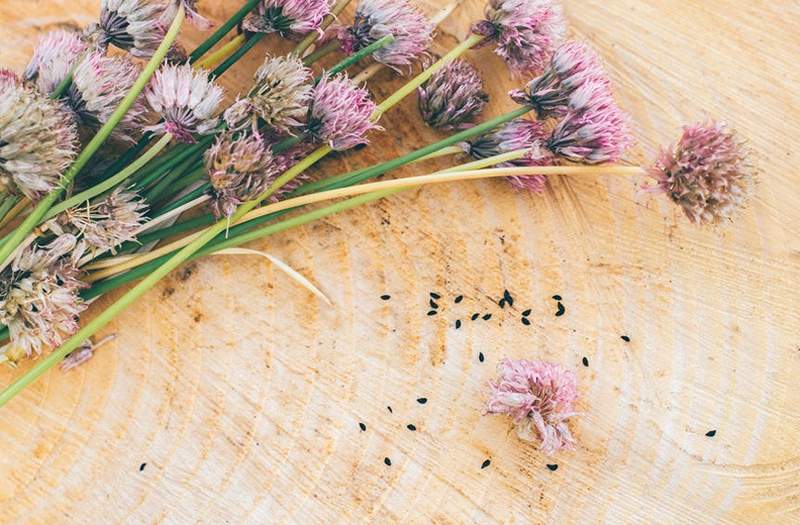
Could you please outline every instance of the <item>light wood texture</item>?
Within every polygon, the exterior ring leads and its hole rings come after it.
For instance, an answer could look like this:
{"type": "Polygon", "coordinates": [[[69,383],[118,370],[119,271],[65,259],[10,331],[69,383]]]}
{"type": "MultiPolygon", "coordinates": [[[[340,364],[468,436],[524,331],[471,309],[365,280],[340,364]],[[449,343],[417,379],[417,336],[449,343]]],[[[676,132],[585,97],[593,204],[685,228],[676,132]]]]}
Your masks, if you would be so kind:
{"type": "MultiPolygon", "coordinates": [[[[676,138],[682,123],[710,117],[728,119],[749,140],[762,173],[757,197],[736,224],[713,230],[692,227],[666,200],[637,192],[640,180],[624,177],[556,177],[543,197],[516,192],[500,180],[426,188],[257,243],[312,279],[337,305],[326,307],[258,257],[215,257],[179,270],[106,330],[119,336],[76,372],[52,372],[0,412],[0,521],[7,523],[678,523],[797,523],[800,519],[800,300],[799,178],[799,5],[796,1],[566,0],[571,35],[590,40],[606,58],[620,102],[635,118],[638,143],[629,160],[646,163],[660,145],[676,138]],[[506,420],[480,416],[485,386],[501,356],[556,360],[574,368],[579,377],[582,414],[573,425],[580,447],[550,460],[509,433],[506,420]],[[490,305],[506,287],[517,298],[512,312],[490,305]],[[440,315],[426,317],[429,290],[442,293],[440,315]],[[453,325],[473,312],[493,312],[492,320],[453,325]],[[552,294],[562,294],[567,314],[556,319],[552,294]],[[533,308],[530,328],[518,321],[523,308],[533,308]]],[[[0,4],[2,63],[21,70],[39,33],[63,25],[84,25],[96,17],[97,0],[3,0],[0,4]]],[[[413,99],[383,119],[388,132],[373,135],[372,147],[323,164],[327,174],[386,158],[437,138],[418,121],[413,99]]],[[[490,115],[510,106],[503,94],[514,84],[490,49],[468,55],[483,71],[493,99],[490,115]]],[[[442,26],[437,51],[463,37],[482,4],[469,0],[442,26]]],[[[232,94],[247,82],[259,59],[256,52],[224,80],[232,94]]],[[[200,6],[219,21],[239,2],[201,0],[200,6]]],[[[371,82],[379,99],[401,82],[384,71],[371,82]]],[[[404,175],[424,173],[441,162],[404,170],[404,175]]],[[[19,372],[2,370],[0,385],[19,372]]],[[[428,0],[432,12],[441,0],[428,0]]]]}

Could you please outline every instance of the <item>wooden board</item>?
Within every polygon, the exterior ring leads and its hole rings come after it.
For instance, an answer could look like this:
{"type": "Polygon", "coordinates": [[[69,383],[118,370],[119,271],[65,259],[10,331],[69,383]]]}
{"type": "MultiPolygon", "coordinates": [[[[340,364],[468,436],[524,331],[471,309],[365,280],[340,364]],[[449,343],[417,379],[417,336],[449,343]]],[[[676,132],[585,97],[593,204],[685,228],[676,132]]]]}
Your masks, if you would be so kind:
{"type": "MultiPolygon", "coordinates": [[[[682,123],[710,116],[730,120],[750,142],[762,174],[757,197],[738,223],[714,230],[693,228],[669,203],[636,191],[640,181],[622,177],[553,178],[544,197],[514,192],[502,181],[450,185],[413,192],[254,244],[280,257],[317,283],[337,303],[333,309],[322,305],[260,259],[219,257],[179,270],[105,330],[118,336],[87,365],[72,373],[52,372],[0,412],[0,521],[7,523],[540,523],[797,523],[800,519],[800,329],[797,285],[800,280],[798,140],[800,129],[798,3],[794,1],[567,0],[571,34],[591,41],[606,58],[621,104],[634,115],[638,141],[629,158],[646,163],[660,144],[674,140],[682,123]],[[573,426],[580,443],[578,450],[550,459],[514,438],[503,419],[480,416],[485,386],[502,356],[557,360],[574,368],[579,376],[582,415],[573,426]],[[442,293],[440,315],[426,317],[429,291],[442,293]],[[491,304],[505,288],[517,299],[512,311],[491,304]],[[475,312],[492,312],[492,320],[453,324],[475,312]],[[567,314],[556,319],[552,294],[562,294],[567,314]],[[523,308],[533,309],[530,328],[518,321],[523,308]]],[[[96,16],[97,0],[3,0],[0,4],[2,63],[21,70],[39,33],[62,25],[87,24],[96,16]]],[[[383,119],[390,132],[373,135],[372,147],[323,164],[326,174],[384,159],[436,139],[417,119],[414,100],[383,119]]],[[[493,97],[491,115],[511,106],[503,94],[516,84],[488,49],[468,56],[482,69],[493,97]]],[[[480,14],[481,2],[469,0],[443,25],[436,50],[453,44],[480,14]]],[[[232,95],[248,82],[262,48],[225,79],[232,95]]],[[[219,21],[241,2],[201,0],[199,5],[219,21]]],[[[383,73],[372,86],[381,99],[402,81],[383,73]]],[[[430,171],[429,164],[402,171],[403,176],[430,171]]],[[[0,384],[9,382],[16,372],[2,370],[0,384]]],[[[442,0],[428,0],[432,12],[442,0]]]]}

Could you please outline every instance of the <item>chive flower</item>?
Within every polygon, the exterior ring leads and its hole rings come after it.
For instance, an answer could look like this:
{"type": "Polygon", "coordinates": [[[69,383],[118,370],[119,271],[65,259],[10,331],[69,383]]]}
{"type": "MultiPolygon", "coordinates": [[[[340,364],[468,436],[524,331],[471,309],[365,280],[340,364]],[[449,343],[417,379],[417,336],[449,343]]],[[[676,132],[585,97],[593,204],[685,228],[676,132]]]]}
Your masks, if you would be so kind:
{"type": "Polygon", "coordinates": [[[165,8],[161,18],[161,22],[163,26],[168,27],[172,22],[180,6],[183,5],[187,21],[202,31],[206,31],[212,28],[213,24],[207,19],[200,14],[196,6],[198,0],[169,0],[165,8]]]}
{"type": "Polygon", "coordinates": [[[128,51],[131,55],[145,59],[151,57],[164,39],[167,29],[162,19],[165,12],[165,4],[149,0],[101,0],[101,10],[99,22],[89,27],[86,32],[102,48],[112,45],[120,49],[128,51]]]}
{"type": "Polygon", "coordinates": [[[472,123],[488,103],[489,96],[483,89],[483,83],[477,70],[468,63],[462,60],[454,60],[438,71],[418,89],[418,105],[421,116],[428,126],[433,128],[450,129],[469,128],[472,123]]]}
{"type": "Polygon", "coordinates": [[[313,31],[319,31],[320,25],[324,17],[330,13],[330,0],[263,0],[245,19],[242,25],[245,30],[254,33],[278,33],[283,36],[290,34],[304,34],[313,31]]]}
{"type": "Polygon", "coordinates": [[[46,33],[40,40],[23,75],[24,79],[34,83],[39,91],[46,95],[50,95],[55,89],[68,75],[76,63],[87,49],[88,45],[85,39],[80,33],[60,29],[46,33]]]}

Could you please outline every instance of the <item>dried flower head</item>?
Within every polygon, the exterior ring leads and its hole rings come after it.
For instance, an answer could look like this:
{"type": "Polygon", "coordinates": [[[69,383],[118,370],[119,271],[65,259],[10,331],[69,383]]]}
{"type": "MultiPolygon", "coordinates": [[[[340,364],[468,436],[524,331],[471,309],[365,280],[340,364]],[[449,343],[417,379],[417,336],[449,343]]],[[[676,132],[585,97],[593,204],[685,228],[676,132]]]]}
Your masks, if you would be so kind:
{"type": "Polygon", "coordinates": [[[162,20],[166,7],[164,3],[153,0],[101,0],[101,11],[99,23],[87,28],[87,34],[95,40],[100,47],[104,48],[110,44],[118,48],[129,51],[132,55],[141,58],[150,58],[164,39],[167,29],[162,20]]]}
{"type": "MultiPolygon", "coordinates": [[[[275,174],[282,174],[310,154],[316,148],[314,144],[309,142],[302,142],[287,150],[274,156],[275,174]]],[[[311,180],[312,176],[308,171],[305,171],[282,186],[268,199],[272,202],[276,202],[287,196],[293,192],[299,187],[311,180]]]]}
{"type": "Polygon", "coordinates": [[[567,112],[572,97],[573,110],[580,110],[592,103],[591,95],[602,96],[604,92],[610,90],[609,83],[600,58],[590,46],[581,42],[568,42],[558,48],[553,55],[547,68],[542,74],[529,82],[524,90],[511,91],[510,96],[515,102],[532,106],[540,118],[563,115],[567,112]],[[583,98],[573,98],[575,91],[583,94],[583,98]]]}
{"type": "Polygon", "coordinates": [[[102,346],[116,337],[116,334],[112,334],[95,343],[90,339],[86,341],[73,351],[68,354],[63,360],[60,365],[60,369],[65,372],[69,371],[78,367],[89,361],[93,356],[95,351],[102,346]]]}
{"type": "MultiPolygon", "coordinates": [[[[140,72],[139,68],[128,56],[119,56],[107,57],[100,53],[94,52],[86,56],[75,69],[72,82],[66,92],[64,102],[73,113],[82,136],[87,139],[95,134],[100,127],[106,123],[128,93],[138,77],[140,72]]],[[[115,128],[111,136],[115,140],[121,142],[133,142],[145,121],[146,109],[143,100],[138,99],[115,128]]]]}
{"type": "Polygon", "coordinates": [[[670,199],[681,207],[690,221],[697,224],[714,223],[733,218],[752,193],[755,183],[755,177],[744,147],[733,130],[728,128],[725,123],[709,122],[685,126],[680,140],[670,147],[662,150],[648,174],[656,180],[658,189],[666,194],[670,199]]]}
{"type": "Polygon", "coordinates": [[[565,22],[561,6],[555,0],[489,0],[485,10],[486,19],[474,25],[472,31],[477,34],[487,37],[487,43],[491,42],[495,43],[495,53],[505,61],[514,74],[534,73],[542,70],[556,47],[562,42],[565,32],[565,22]]]}
{"type": "Polygon", "coordinates": [[[45,246],[34,245],[23,250],[12,263],[0,273],[0,322],[9,328],[12,346],[22,350],[26,356],[41,353],[43,347],[59,345],[66,336],[73,334],[78,329],[78,316],[87,306],[77,293],[87,285],[79,280],[80,273],[74,263],[80,253],[74,251],[76,247],[76,237],[64,234],[45,246]]]}
{"type": "Polygon", "coordinates": [[[577,398],[577,384],[575,374],[560,365],[541,361],[534,361],[503,359],[498,366],[499,376],[495,382],[490,383],[490,397],[486,407],[486,413],[508,415],[514,420],[518,437],[525,441],[539,441],[541,450],[548,455],[563,449],[574,449],[575,441],[567,425],[567,420],[576,414],[574,404],[577,398]]]}
{"type": "Polygon", "coordinates": [[[87,252],[94,254],[110,251],[115,254],[115,249],[124,242],[136,240],[136,233],[146,221],[147,204],[137,192],[119,187],[106,196],[94,202],[69,209],[48,222],[49,229],[59,235],[68,233],[80,238],[87,252]]]}
{"type": "Polygon", "coordinates": [[[272,33],[276,32],[282,35],[286,35],[290,33],[302,34],[314,31],[318,31],[323,18],[330,13],[330,0],[262,0],[258,7],[245,18],[243,25],[245,30],[255,33],[272,33]]]}
{"type": "Polygon", "coordinates": [[[438,71],[418,89],[418,106],[424,121],[433,128],[453,129],[469,127],[472,122],[481,112],[489,100],[489,96],[483,89],[483,84],[479,74],[469,63],[457,59],[438,71]]]}
{"type": "Polygon", "coordinates": [[[361,0],[357,7],[353,25],[339,29],[338,36],[343,51],[352,54],[370,45],[387,35],[392,35],[395,40],[371,54],[376,61],[395,68],[411,66],[414,60],[425,52],[431,43],[434,26],[418,9],[406,0],[361,0]]]}
{"type": "Polygon", "coordinates": [[[212,207],[216,216],[232,216],[239,204],[253,199],[267,189],[277,173],[271,152],[260,135],[256,133],[238,136],[230,131],[220,135],[214,144],[205,154],[205,165],[210,182],[213,199],[212,207]]]}
{"type": "Polygon", "coordinates": [[[260,118],[268,127],[284,132],[290,132],[291,128],[301,126],[301,121],[307,109],[307,105],[313,89],[309,82],[311,76],[309,71],[298,57],[291,55],[283,57],[268,57],[256,73],[254,86],[249,96],[236,102],[225,112],[225,120],[230,129],[240,129],[260,118]]]}
{"type": "Polygon", "coordinates": [[[152,109],[162,117],[163,121],[145,129],[157,133],[171,133],[179,141],[187,143],[195,143],[194,134],[210,134],[220,120],[216,117],[217,109],[224,96],[224,91],[211,80],[207,71],[193,68],[189,63],[184,65],[165,65],[157,71],[145,92],[146,99],[152,109]]]}
{"type": "Polygon", "coordinates": [[[603,99],[601,103],[579,112],[571,112],[559,122],[546,144],[548,149],[557,156],[576,163],[593,164],[617,162],[632,143],[628,117],[609,96],[603,99]]]}
{"type": "Polygon", "coordinates": [[[76,153],[77,133],[68,113],[64,111],[59,103],[48,99],[42,94],[18,83],[0,82],[0,190],[18,195],[23,194],[34,201],[57,186],[62,173],[71,163],[76,153]]]}
{"type": "Polygon", "coordinates": [[[315,141],[329,144],[334,150],[341,151],[368,142],[365,136],[368,131],[381,128],[372,122],[371,117],[376,108],[367,91],[354,85],[345,75],[339,74],[332,78],[325,75],[314,88],[306,120],[306,131],[315,141]]]}
{"type": "Polygon", "coordinates": [[[169,0],[161,18],[161,23],[168,27],[172,22],[180,6],[183,5],[185,11],[186,19],[193,25],[202,31],[206,31],[212,28],[213,24],[207,19],[200,14],[196,6],[198,0],[169,0]]]}
{"type": "Polygon", "coordinates": [[[40,40],[24,73],[25,80],[35,82],[39,91],[46,95],[50,95],[55,89],[67,76],[88,47],[86,40],[81,34],[73,31],[55,30],[44,35],[40,40]]]}

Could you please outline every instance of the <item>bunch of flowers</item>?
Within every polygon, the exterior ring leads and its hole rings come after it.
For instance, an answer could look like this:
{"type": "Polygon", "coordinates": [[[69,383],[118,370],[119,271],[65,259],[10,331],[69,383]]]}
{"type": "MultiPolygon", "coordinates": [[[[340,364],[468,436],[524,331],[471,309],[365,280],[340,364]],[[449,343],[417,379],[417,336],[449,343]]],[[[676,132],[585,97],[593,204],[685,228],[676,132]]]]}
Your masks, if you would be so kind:
{"type": "MultiPolygon", "coordinates": [[[[425,61],[435,25],[408,1],[360,0],[352,23],[332,25],[350,0],[248,0],[192,53],[185,53],[177,39],[185,19],[206,30],[211,27],[192,0],[101,0],[97,21],[80,32],[56,31],[44,36],[23,74],[0,69],[0,336],[6,361],[43,355],[41,362],[0,393],[0,406],[69,354],[68,369],[91,357],[91,337],[116,315],[186,260],[240,245],[266,235],[381,199],[401,190],[439,182],[504,176],[518,189],[542,193],[549,175],[614,173],[648,177],[696,223],[713,223],[732,217],[752,191],[753,176],[741,143],[730,129],[716,122],[686,127],[677,144],[662,151],[652,167],[618,166],[631,143],[629,118],[617,104],[601,60],[586,42],[562,42],[566,24],[560,5],[554,0],[488,0],[485,20],[474,23],[471,35],[434,62],[425,61]],[[391,108],[416,91],[424,122],[444,132],[440,141],[372,166],[311,181],[305,172],[332,152],[355,156],[391,108]],[[479,117],[488,100],[479,72],[460,56],[481,45],[492,45],[514,75],[528,77],[521,89],[510,92],[509,112],[479,123],[479,117]],[[228,105],[218,78],[267,36],[301,39],[290,55],[266,56],[249,89],[228,105]],[[386,66],[400,75],[419,66],[420,72],[379,104],[362,83],[373,74],[350,77],[348,69],[371,59],[367,72],[386,66]],[[447,155],[467,155],[447,171],[426,176],[367,182],[401,166],[447,155]],[[88,302],[134,280],[139,282],[81,329],[80,315],[88,302]],[[343,197],[347,199],[282,220],[278,212],[343,197]],[[343,59],[329,69],[314,71],[318,58],[339,51],[343,59]],[[245,31],[220,44],[237,25],[245,31]]],[[[577,392],[573,375],[556,365],[530,361],[503,361],[486,412],[511,415],[522,439],[539,441],[546,453],[574,446],[568,426],[577,392]]]]}

